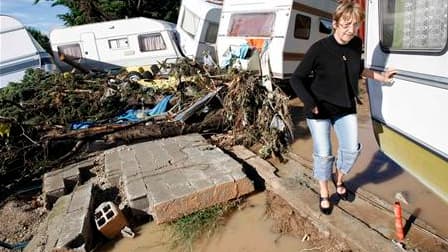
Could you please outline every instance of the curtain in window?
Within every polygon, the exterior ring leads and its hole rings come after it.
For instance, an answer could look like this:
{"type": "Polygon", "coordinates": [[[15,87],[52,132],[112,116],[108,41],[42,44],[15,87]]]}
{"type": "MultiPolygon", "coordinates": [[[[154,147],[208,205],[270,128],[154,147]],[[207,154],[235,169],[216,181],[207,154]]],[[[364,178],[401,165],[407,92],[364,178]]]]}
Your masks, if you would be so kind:
{"type": "Polygon", "coordinates": [[[182,21],[181,27],[190,35],[194,37],[199,27],[200,18],[187,9],[185,9],[182,21]]]}
{"type": "Polygon", "coordinates": [[[231,24],[230,28],[228,32],[228,36],[244,36],[263,37],[267,37],[271,36],[273,28],[274,18],[274,13],[251,13],[249,14],[238,14],[232,15],[230,22],[231,24]]]}
{"type": "Polygon", "coordinates": [[[59,55],[63,55],[62,54],[66,57],[73,59],[78,59],[82,58],[82,55],[81,50],[79,44],[72,44],[70,45],[58,46],[58,49],[59,55]]]}
{"type": "Polygon", "coordinates": [[[139,38],[139,46],[141,51],[144,52],[149,51],[162,50],[166,49],[166,46],[162,37],[161,34],[150,34],[146,35],[140,35],[139,38]]]}
{"type": "Polygon", "coordinates": [[[394,49],[411,49],[416,50],[420,49],[437,50],[441,50],[445,47],[447,39],[448,11],[448,0],[396,0],[394,1],[382,1],[387,9],[385,16],[383,19],[384,24],[383,29],[383,36],[385,45],[394,49]]]}

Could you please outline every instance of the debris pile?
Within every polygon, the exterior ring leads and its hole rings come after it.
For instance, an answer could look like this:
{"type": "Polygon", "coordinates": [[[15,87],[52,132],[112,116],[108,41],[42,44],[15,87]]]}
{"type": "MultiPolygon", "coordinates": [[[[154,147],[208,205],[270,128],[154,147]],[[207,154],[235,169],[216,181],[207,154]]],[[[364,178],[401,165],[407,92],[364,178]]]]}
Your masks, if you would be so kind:
{"type": "Polygon", "coordinates": [[[60,168],[89,151],[88,145],[95,142],[103,142],[106,147],[141,140],[147,140],[195,132],[206,133],[216,136],[214,143],[222,147],[241,143],[248,147],[260,142],[263,156],[280,155],[286,149],[288,137],[291,137],[290,122],[287,107],[288,98],[279,88],[269,93],[261,84],[262,77],[257,74],[231,69],[224,73],[220,70],[208,67],[183,58],[175,64],[162,63],[157,67],[152,67],[152,73],[141,72],[138,76],[122,71],[116,74],[104,73],[59,73],[49,74],[39,70],[28,70],[22,82],[14,83],[0,90],[0,165],[1,187],[8,191],[18,185],[38,178],[48,171],[60,168]],[[161,70],[166,69],[165,74],[161,74],[161,70]]]}

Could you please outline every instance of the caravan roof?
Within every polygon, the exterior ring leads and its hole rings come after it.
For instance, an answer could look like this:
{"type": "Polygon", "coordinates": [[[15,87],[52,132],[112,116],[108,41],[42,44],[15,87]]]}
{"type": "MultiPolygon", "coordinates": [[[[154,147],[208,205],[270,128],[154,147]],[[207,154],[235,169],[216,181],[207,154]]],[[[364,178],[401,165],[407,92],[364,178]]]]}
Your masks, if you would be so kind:
{"type": "Polygon", "coordinates": [[[10,31],[19,29],[24,28],[24,25],[19,21],[16,19],[10,16],[4,15],[0,15],[0,22],[1,24],[0,29],[0,33],[4,33],[10,31]]]}
{"type": "Polygon", "coordinates": [[[199,17],[203,19],[209,19],[211,18],[214,22],[216,18],[219,23],[219,18],[221,11],[222,5],[222,1],[218,1],[196,0],[183,0],[182,3],[185,7],[194,13],[199,17]]]}
{"type": "Polygon", "coordinates": [[[53,43],[57,43],[61,41],[70,41],[71,36],[73,41],[79,40],[79,34],[86,32],[94,32],[97,39],[102,38],[116,36],[123,34],[133,34],[140,33],[144,30],[150,32],[154,32],[166,30],[175,30],[175,24],[165,21],[141,17],[133,18],[110,21],[81,25],[70,27],[53,29],[50,33],[50,39],[53,43]]]}
{"type": "Polygon", "coordinates": [[[22,23],[18,20],[10,16],[4,15],[0,15],[0,24],[1,22],[0,31],[0,62],[5,63],[42,52],[45,52],[40,45],[30,36],[22,23]]]}

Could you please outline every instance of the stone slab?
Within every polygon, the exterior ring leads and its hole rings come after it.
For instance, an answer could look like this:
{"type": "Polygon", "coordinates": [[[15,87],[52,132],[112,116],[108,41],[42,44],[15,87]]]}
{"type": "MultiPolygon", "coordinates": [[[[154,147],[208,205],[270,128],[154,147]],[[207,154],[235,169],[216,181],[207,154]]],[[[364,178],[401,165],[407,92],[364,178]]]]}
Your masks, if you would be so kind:
{"type": "Polygon", "coordinates": [[[92,234],[90,216],[92,212],[92,194],[93,184],[90,183],[76,187],[73,193],[60,197],[55,203],[53,208],[49,213],[45,221],[41,223],[38,229],[38,233],[32,239],[25,249],[25,251],[36,252],[59,251],[59,249],[74,249],[77,251],[88,251],[91,246],[91,242],[92,234]]]}
{"type": "Polygon", "coordinates": [[[167,222],[198,210],[242,196],[253,191],[254,187],[252,183],[243,172],[243,166],[214,145],[210,145],[200,134],[190,134],[127,146],[126,150],[122,148],[114,151],[105,152],[106,174],[111,175],[117,174],[118,162],[116,156],[120,157],[121,178],[128,203],[137,212],[145,212],[151,214],[157,223],[167,222]]]}

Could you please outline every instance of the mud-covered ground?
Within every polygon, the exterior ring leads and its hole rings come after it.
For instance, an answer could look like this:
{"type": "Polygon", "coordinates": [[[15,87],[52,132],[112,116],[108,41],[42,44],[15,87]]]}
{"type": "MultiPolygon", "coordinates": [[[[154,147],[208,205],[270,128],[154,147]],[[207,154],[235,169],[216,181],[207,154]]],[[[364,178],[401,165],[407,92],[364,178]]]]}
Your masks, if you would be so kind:
{"type": "MultiPolygon", "coordinates": [[[[13,245],[26,241],[29,241],[36,232],[39,225],[47,216],[47,212],[42,203],[39,193],[33,192],[10,197],[0,204],[0,221],[1,225],[0,232],[0,241],[13,245]]],[[[11,250],[0,247],[0,251],[11,251],[11,250]]]]}

